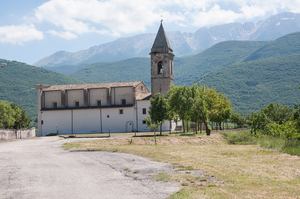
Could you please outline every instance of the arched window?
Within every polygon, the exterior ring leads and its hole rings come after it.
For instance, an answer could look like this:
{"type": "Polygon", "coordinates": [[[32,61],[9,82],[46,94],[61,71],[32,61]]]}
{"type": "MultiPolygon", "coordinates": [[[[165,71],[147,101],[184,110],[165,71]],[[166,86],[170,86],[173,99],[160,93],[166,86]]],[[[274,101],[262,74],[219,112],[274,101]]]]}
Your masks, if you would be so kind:
{"type": "Polygon", "coordinates": [[[157,65],[158,67],[158,74],[163,74],[163,62],[161,61],[159,61],[157,65]]]}

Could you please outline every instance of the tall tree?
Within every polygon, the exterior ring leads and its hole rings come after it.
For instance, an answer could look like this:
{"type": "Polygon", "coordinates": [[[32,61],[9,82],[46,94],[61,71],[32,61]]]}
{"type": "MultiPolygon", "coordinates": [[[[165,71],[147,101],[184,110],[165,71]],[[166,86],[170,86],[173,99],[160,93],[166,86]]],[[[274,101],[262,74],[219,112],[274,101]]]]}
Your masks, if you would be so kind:
{"type": "Polygon", "coordinates": [[[171,111],[175,112],[183,122],[183,130],[185,133],[185,128],[184,121],[188,119],[190,115],[189,112],[192,106],[193,106],[193,102],[191,98],[191,90],[189,87],[185,86],[171,86],[170,90],[167,93],[168,99],[168,103],[170,107],[171,111]]]}
{"type": "Polygon", "coordinates": [[[216,122],[219,126],[220,130],[221,128],[221,123],[229,119],[231,114],[232,114],[232,110],[230,100],[228,100],[224,93],[218,92],[213,88],[207,88],[206,91],[207,99],[209,120],[212,121],[216,122]]]}
{"type": "Polygon", "coordinates": [[[208,119],[207,100],[206,89],[205,85],[199,87],[197,84],[194,84],[191,88],[191,98],[195,107],[200,111],[202,118],[202,120],[206,128],[206,134],[209,135],[211,131],[208,125],[208,119]]]}
{"type": "Polygon", "coordinates": [[[157,93],[154,99],[152,98],[150,99],[150,103],[151,105],[148,112],[150,116],[152,121],[156,124],[160,124],[160,135],[162,135],[162,125],[164,121],[169,119],[169,109],[167,101],[162,94],[158,93],[157,93]]]}

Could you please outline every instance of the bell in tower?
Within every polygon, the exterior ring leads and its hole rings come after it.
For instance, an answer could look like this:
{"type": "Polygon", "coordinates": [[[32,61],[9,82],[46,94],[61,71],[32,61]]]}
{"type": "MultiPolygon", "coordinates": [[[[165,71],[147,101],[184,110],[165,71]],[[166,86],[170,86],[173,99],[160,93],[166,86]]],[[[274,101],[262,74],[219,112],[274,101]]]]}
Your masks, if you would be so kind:
{"type": "Polygon", "coordinates": [[[152,97],[155,97],[156,93],[159,93],[164,95],[165,96],[171,85],[174,85],[174,70],[173,61],[174,55],[163,27],[162,22],[161,23],[159,29],[152,47],[151,50],[150,57],[151,55],[151,89],[152,97]]]}

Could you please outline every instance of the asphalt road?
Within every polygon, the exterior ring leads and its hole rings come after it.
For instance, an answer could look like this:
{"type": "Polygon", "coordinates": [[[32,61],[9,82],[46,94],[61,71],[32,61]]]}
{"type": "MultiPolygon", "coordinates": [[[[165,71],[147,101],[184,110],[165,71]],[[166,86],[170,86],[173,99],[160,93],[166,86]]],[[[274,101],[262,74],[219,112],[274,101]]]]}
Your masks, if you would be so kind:
{"type": "Polygon", "coordinates": [[[0,142],[0,199],[15,198],[19,199],[68,198],[82,198],[86,199],[91,198],[111,199],[118,198],[124,199],[128,198],[133,199],[153,198],[154,199],[165,198],[178,190],[178,184],[166,182],[160,182],[150,179],[161,172],[173,173],[172,165],[163,163],[154,162],[138,156],[127,154],[108,152],[72,152],[59,148],[63,143],[73,141],[80,141],[77,139],[60,139],[57,137],[43,137],[38,138],[8,142],[0,142]]]}

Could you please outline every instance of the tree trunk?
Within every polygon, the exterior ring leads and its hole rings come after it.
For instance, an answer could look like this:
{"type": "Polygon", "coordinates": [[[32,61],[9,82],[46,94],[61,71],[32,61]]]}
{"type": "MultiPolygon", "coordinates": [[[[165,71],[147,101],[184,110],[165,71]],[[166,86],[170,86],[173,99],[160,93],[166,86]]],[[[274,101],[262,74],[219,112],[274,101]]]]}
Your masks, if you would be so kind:
{"type": "Polygon", "coordinates": [[[202,110],[199,105],[196,105],[200,112],[201,112],[204,124],[205,124],[207,136],[209,136],[211,132],[209,128],[204,114],[202,110]]]}
{"type": "Polygon", "coordinates": [[[189,132],[189,121],[187,119],[187,132],[189,132]]]}
{"type": "Polygon", "coordinates": [[[169,120],[170,124],[169,130],[169,134],[171,134],[172,124],[172,120],[169,120]]]}
{"type": "Polygon", "coordinates": [[[160,135],[162,135],[162,122],[160,125],[160,135]]]}
{"type": "Polygon", "coordinates": [[[200,135],[202,132],[202,122],[200,122],[200,135]]]}
{"type": "Polygon", "coordinates": [[[182,121],[183,128],[183,132],[185,132],[185,131],[184,118],[182,121]]]}

